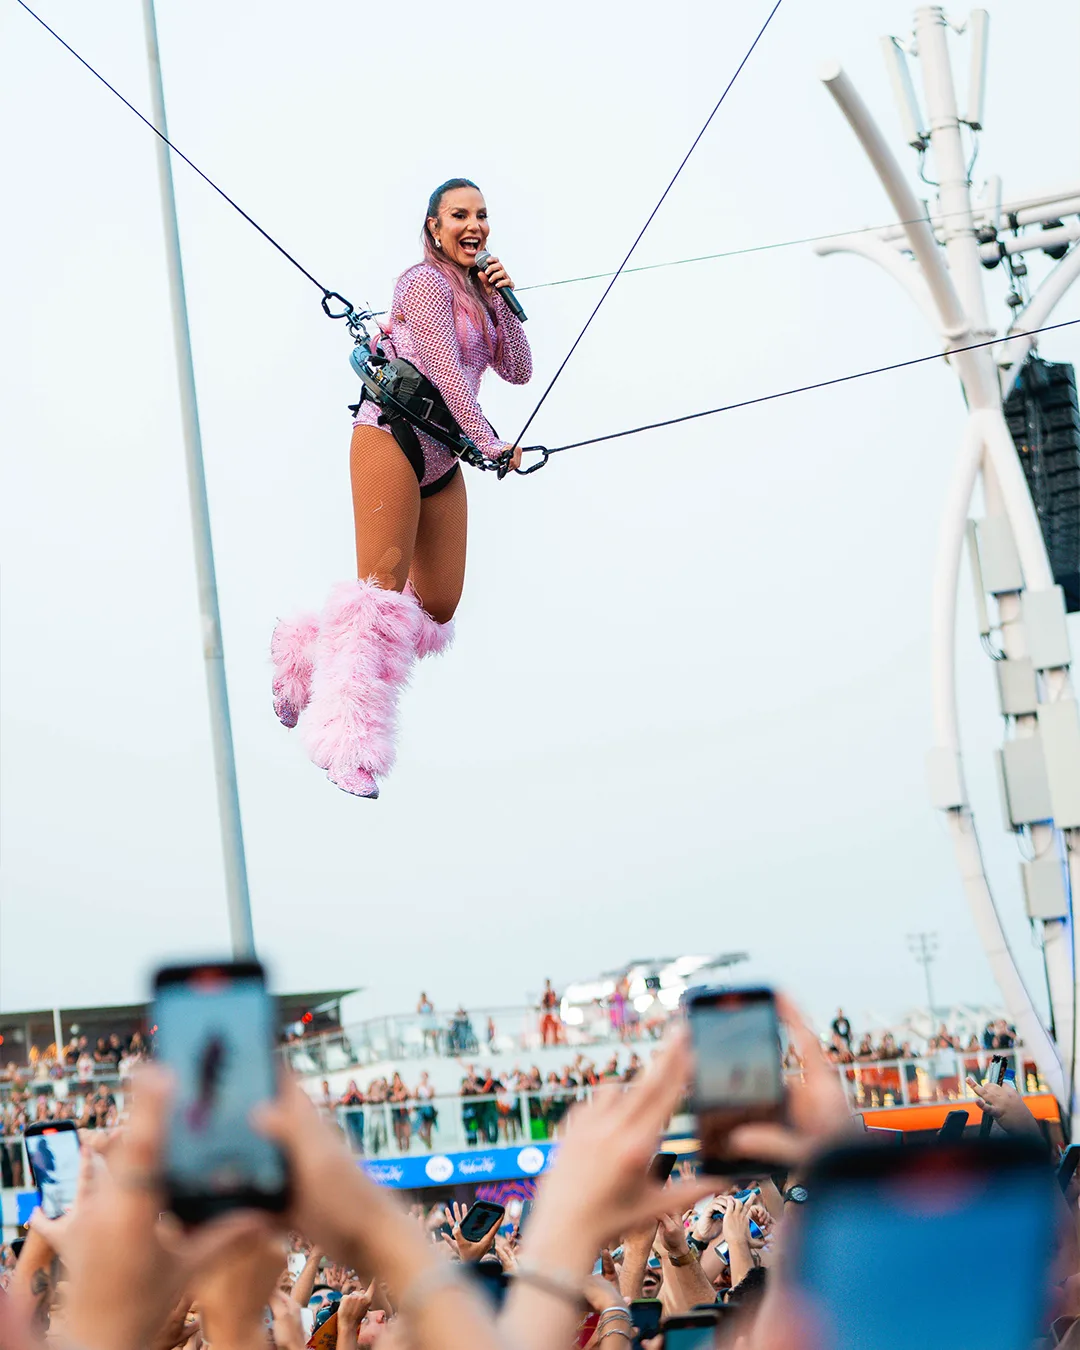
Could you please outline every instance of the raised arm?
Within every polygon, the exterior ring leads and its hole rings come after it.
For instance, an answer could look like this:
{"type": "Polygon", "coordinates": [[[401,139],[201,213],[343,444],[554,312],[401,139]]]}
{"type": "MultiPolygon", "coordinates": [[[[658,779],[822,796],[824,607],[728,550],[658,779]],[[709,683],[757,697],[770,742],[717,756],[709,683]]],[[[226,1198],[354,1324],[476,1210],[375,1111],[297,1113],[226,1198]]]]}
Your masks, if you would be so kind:
{"type": "Polygon", "coordinates": [[[437,386],[455,420],[486,456],[496,458],[504,444],[495,437],[482,412],[462,368],[460,351],[454,321],[450,284],[430,268],[417,268],[408,279],[400,299],[400,307],[427,375],[437,386]]]}

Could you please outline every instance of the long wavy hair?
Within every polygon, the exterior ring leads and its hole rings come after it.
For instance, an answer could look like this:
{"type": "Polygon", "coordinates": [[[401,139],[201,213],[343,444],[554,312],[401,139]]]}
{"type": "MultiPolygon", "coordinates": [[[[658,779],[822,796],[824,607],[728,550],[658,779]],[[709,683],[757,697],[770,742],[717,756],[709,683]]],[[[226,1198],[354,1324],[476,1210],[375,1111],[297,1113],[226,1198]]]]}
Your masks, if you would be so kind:
{"type": "Polygon", "coordinates": [[[429,220],[437,217],[445,194],[456,189],[469,188],[479,191],[475,182],[459,177],[448,180],[435,189],[429,200],[421,234],[423,261],[438,270],[450,285],[455,323],[459,344],[463,350],[467,340],[466,321],[470,321],[482,336],[495,362],[502,357],[503,339],[501,326],[495,321],[496,345],[491,346],[486,319],[487,315],[495,320],[495,314],[477,279],[477,271],[474,267],[466,271],[448,259],[436,246],[428,224],[429,220]]]}

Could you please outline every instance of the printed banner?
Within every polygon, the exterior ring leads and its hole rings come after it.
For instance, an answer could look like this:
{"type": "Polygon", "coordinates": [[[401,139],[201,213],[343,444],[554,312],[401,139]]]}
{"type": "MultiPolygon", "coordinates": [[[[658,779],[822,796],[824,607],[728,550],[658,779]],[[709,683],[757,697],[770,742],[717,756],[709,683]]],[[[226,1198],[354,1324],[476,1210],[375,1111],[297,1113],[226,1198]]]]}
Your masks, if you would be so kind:
{"type": "Polygon", "coordinates": [[[382,1185],[402,1189],[420,1189],[426,1187],[511,1180],[538,1176],[549,1166],[555,1146],[547,1142],[524,1145],[423,1156],[362,1160],[361,1164],[372,1179],[382,1185]]]}

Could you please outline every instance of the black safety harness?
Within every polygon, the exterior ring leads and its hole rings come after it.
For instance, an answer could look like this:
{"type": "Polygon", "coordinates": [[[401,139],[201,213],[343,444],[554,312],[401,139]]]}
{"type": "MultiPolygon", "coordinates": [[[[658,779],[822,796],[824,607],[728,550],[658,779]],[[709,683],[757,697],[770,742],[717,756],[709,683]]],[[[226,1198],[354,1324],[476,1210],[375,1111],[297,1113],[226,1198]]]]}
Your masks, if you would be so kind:
{"type": "MultiPolygon", "coordinates": [[[[354,343],[349,362],[362,383],[360,400],[348,408],[355,416],[366,399],[381,409],[377,424],[388,428],[414,467],[422,464],[423,456],[417,432],[426,434],[464,462],[480,470],[495,470],[500,481],[510,470],[511,449],[507,448],[495,459],[487,457],[457,423],[436,385],[413,364],[403,358],[388,356],[381,346],[382,333],[370,334],[367,325],[375,319],[372,311],[357,311],[338,293],[329,293],[323,297],[322,307],[330,317],[344,319],[354,343]],[[335,313],[330,303],[334,300],[340,301],[344,308],[335,313]]],[[[545,446],[525,447],[542,455],[534,465],[516,471],[522,474],[532,473],[546,464],[549,454],[545,446]]]]}

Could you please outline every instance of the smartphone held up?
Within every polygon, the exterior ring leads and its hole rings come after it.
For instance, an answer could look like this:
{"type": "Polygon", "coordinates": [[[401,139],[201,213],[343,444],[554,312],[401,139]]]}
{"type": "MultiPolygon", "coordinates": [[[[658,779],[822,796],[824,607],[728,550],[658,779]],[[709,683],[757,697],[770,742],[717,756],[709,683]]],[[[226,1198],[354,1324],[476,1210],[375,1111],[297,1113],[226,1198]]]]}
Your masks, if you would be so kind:
{"type": "Polygon", "coordinates": [[[694,989],[684,998],[694,1062],[692,1101],[700,1147],[701,1166],[705,1171],[724,1175],[753,1173],[768,1170],[769,1160],[735,1156],[729,1142],[732,1132],[739,1126],[758,1122],[783,1123],[786,1118],[786,1097],[783,1079],[780,1023],[773,991],[764,987],[740,989],[694,989]]]}
{"type": "Polygon", "coordinates": [[[80,1147],[77,1126],[73,1120],[56,1121],[41,1121],[28,1124],[24,1132],[26,1151],[34,1183],[41,1195],[41,1209],[46,1218],[58,1219],[68,1212],[75,1200],[80,1164],[80,1147]]]}
{"type": "Polygon", "coordinates": [[[176,1089],[166,1141],[165,1176],[171,1209],[185,1222],[198,1223],[235,1208],[284,1209],[289,1194],[285,1160],[279,1148],[255,1131],[251,1122],[252,1110],[274,1098],[277,1078],[274,1055],[276,1021],[262,966],[254,960],[168,967],[158,972],[153,985],[157,1059],[173,1073],[176,1089]]]}

